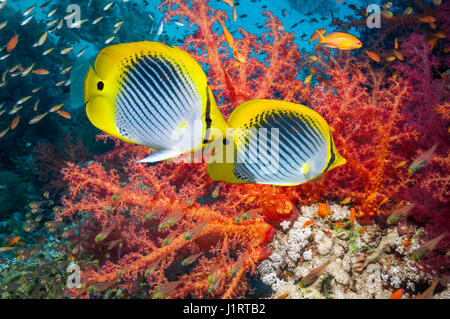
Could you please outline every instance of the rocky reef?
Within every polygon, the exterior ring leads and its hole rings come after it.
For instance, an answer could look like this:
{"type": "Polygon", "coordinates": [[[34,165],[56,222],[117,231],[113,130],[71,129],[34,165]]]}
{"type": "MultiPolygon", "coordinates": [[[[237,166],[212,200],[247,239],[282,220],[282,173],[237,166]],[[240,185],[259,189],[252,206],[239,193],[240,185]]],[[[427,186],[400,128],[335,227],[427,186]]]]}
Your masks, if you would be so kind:
{"type": "MultiPolygon", "coordinates": [[[[431,285],[436,273],[428,272],[421,264],[411,258],[411,252],[418,248],[424,234],[423,229],[404,224],[395,227],[383,228],[376,224],[361,226],[356,221],[352,227],[349,223],[343,228],[338,227],[349,220],[351,210],[347,207],[331,203],[330,208],[332,213],[326,221],[317,215],[318,205],[305,206],[301,207],[301,213],[295,221],[286,221],[280,224],[281,229],[275,236],[271,244],[274,249],[269,258],[261,262],[257,270],[261,280],[273,289],[272,299],[281,296],[294,299],[303,298],[344,298],[349,299],[358,298],[388,298],[398,289],[404,289],[403,298],[414,298],[431,285]],[[320,265],[331,260],[323,275],[311,285],[306,287],[299,286],[299,281],[320,265]],[[404,227],[414,231],[407,246],[401,244],[407,240],[407,236],[398,234],[404,232],[404,227]],[[304,224],[313,218],[315,222],[304,228],[304,224]]],[[[445,278],[441,278],[435,292],[434,298],[449,298],[450,286],[445,278]]]]}

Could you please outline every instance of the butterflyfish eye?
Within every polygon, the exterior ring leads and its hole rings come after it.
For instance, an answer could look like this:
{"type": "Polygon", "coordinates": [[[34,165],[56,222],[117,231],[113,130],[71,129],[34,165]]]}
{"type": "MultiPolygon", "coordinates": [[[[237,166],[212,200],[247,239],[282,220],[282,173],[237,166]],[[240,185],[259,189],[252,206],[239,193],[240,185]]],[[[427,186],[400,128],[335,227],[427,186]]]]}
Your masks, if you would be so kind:
{"type": "Polygon", "coordinates": [[[97,84],[97,89],[101,91],[101,89],[102,91],[104,87],[104,83],[101,81],[100,80],[97,84]]]}

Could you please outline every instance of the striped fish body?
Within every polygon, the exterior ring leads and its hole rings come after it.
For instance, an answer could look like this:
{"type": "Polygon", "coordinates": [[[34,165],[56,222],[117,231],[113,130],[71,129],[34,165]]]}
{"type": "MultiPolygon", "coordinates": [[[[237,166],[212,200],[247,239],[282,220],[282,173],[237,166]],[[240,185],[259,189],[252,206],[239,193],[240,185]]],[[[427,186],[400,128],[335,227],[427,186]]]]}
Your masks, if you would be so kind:
{"type": "Polygon", "coordinates": [[[268,100],[251,100],[237,107],[230,116],[228,123],[235,131],[231,138],[229,133],[226,139],[234,141],[233,157],[226,153],[231,149],[225,149],[219,163],[210,161],[207,167],[208,173],[212,179],[232,183],[256,183],[288,186],[301,184],[314,179],[326,172],[338,166],[345,164],[346,160],[338,152],[333,141],[330,128],[325,120],[316,112],[306,106],[282,101],[268,100]],[[228,159],[233,158],[232,164],[228,159]]]}
{"type": "Polygon", "coordinates": [[[176,47],[170,47],[158,42],[139,42],[113,45],[105,48],[98,54],[93,68],[87,73],[84,84],[84,99],[87,115],[92,124],[101,130],[124,141],[155,148],[159,150],[139,162],[154,162],[174,157],[184,153],[199,149],[208,143],[209,129],[216,128],[224,132],[227,125],[217,106],[205,74],[199,64],[186,52],[176,47]]]}

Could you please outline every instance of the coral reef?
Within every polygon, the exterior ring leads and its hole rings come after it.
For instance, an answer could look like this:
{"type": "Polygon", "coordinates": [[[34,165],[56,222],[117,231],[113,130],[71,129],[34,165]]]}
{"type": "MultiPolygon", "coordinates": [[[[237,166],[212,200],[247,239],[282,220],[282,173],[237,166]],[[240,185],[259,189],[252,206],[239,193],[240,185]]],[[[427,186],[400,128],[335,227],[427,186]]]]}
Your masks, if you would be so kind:
{"type": "MultiPolygon", "coordinates": [[[[418,229],[410,238],[411,244],[407,246],[402,245],[407,236],[401,236],[398,232],[407,228],[413,231],[414,227],[410,224],[404,224],[400,227],[391,227],[385,230],[374,224],[364,228],[356,222],[351,228],[349,222],[343,229],[339,223],[349,220],[350,212],[347,208],[334,204],[329,206],[333,213],[327,221],[317,216],[317,205],[305,206],[301,207],[301,216],[293,222],[283,222],[283,229],[276,234],[272,243],[274,249],[269,258],[261,262],[257,269],[263,282],[272,288],[274,298],[281,296],[294,299],[301,298],[387,298],[395,291],[400,288],[404,289],[404,296],[408,298],[416,297],[425,290],[439,273],[430,273],[420,264],[410,258],[411,252],[419,246],[418,242],[423,230],[418,229]],[[310,286],[302,287],[297,283],[314,269],[327,261],[331,261],[322,276],[310,286]],[[306,227],[303,225],[310,219],[315,219],[314,223],[306,227]]],[[[448,295],[448,284],[442,276],[435,297],[448,295]]]]}
{"type": "MultiPolygon", "coordinates": [[[[58,220],[73,219],[75,236],[70,236],[73,258],[83,266],[83,290],[72,289],[67,292],[70,297],[110,296],[110,290],[121,291],[120,296],[187,297],[236,297],[244,293],[248,285],[247,274],[253,274],[258,262],[268,256],[270,249],[264,246],[270,240],[274,227],[285,229],[293,223],[292,236],[286,236],[287,245],[274,243],[275,252],[271,257],[272,264],[263,263],[262,279],[275,290],[284,284],[284,279],[273,273],[287,269],[293,279],[326,261],[315,257],[339,255],[328,267],[341,288],[336,290],[335,296],[343,297],[349,286],[356,289],[347,271],[366,271],[367,281],[396,287],[398,274],[390,274],[372,262],[384,258],[387,249],[374,225],[369,225],[375,218],[382,224],[391,211],[403,201],[418,203],[413,215],[421,217],[431,235],[448,230],[449,222],[440,223],[428,214],[429,199],[413,197],[414,189],[424,185],[434,192],[434,207],[440,207],[441,220],[447,218],[443,209],[448,188],[448,177],[441,173],[448,164],[448,145],[443,142],[432,162],[418,174],[408,174],[407,165],[427,145],[423,128],[430,125],[407,116],[415,97],[411,94],[415,84],[406,78],[391,75],[387,69],[378,69],[369,62],[358,60],[349,53],[331,53],[329,49],[316,48],[316,63],[303,56],[292,42],[293,37],[270,12],[265,12],[267,33],[258,38],[239,27],[234,48],[247,59],[237,64],[230,52],[223,35],[213,31],[219,20],[228,20],[224,12],[210,8],[206,1],[166,0],[161,7],[166,13],[166,21],[185,18],[197,27],[195,33],[186,37],[184,47],[204,66],[220,108],[226,116],[240,103],[251,98],[277,98],[307,104],[324,116],[332,128],[337,147],[342,155],[347,158],[347,165],[326,174],[322,181],[293,187],[276,187],[268,185],[234,185],[213,182],[206,175],[205,165],[175,161],[166,161],[150,166],[132,163],[148,154],[146,148],[116,141],[115,149],[96,158],[96,162],[77,165],[71,163],[62,171],[69,186],[69,193],[63,200],[64,209],[56,215],[58,220]],[[321,202],[326,200],[348,200],[356,211],[358,222],[367,226],[367,233],[360,236],[356,228],[336,230],[336,239],[328,229],[303,228],[304,222],[311,217],[307,210],[297,211],[296,206],[321,202]],[[313,87],[297,79],[305,67],[314,71],[318,83],[313,87]],[[367,260],[364,254],[370,250],[376,250],[367,260]],[[367,234],[373,234],[371,241],[363,241],[367,234]],[[90,260],[96,260],[94,265],[84,265],[90,260]],[[304,259],[307,263],[297,266],[304,259]],[[255,56],[263,54],[262,60],[255,56]]],[[[444,239],[432,255],[434,268],[445,273],[446,258],[441,252],[448,248],[448,239],[444,239]]],[[[408,278],[406,265],[399,281],[413,293],[412,284],[417,284],[417,278],[408,278]]],[[[343,222],[347,213],[332,205],[335,212],[329,219],[343,222]]],[[[442,130],[443,120],[433,122],[433,130],[442,130]]],[[[382,289],[365,297],[386,297],[382,289]]],[[[432,106],[421,104],[421,112],[432,112],[432,106]]]]}
{"type": "MultiPolygon", "coordinates": [[[[347,164],[324,175],[322,180],[293,187],[275,187],[271,185],[236,185],[214,182],[208,178],[204,163],[188,163],[173,159],[150,165],[133,163],[149,155],[149,149],[102,135],[93,141],[94,132],[81,109],[71,111],[76,127],[48,116],[38,124],[22,128],[35,114],[32,106],[23,108],[19,126],[2,137],[0,204],[2,217],[20,209],[9,221],[2,224],[1,240],[6,244],[12,236],[20,236],[26,245],[4,254],[9,258],[0,267],[3,298],[42,297],[103,298],[145,297],[160,298],[234,298],[253,294],[277,297],[287,293],[289,298],[386,298],[396,289],[403,288],[407,297],[418,296],[437,277],[441,279],[436,291],[438,296],[448,298],[448,283],[443,280],[450,268],[448,253],[450,237],[444,238],[434,251],[418,262],[410,259],[411,252],[425,242],[449,230],[450,223],[448,211],[450,158],[448,141],[449,111],[446,51],[444,39],[435,35],[440,30],[448,31],[448,3],[438,9],[416,0],[418,15],[400,16],[406,1],[401,1],[393,7],[394,18],[381,21],[388,27],[369,32],[365,26],[364,10],[354,7],[359,18],[334,19],[333,25],[344,32],[353,27],[360,31],[364,48],[380,53],[383,63],[374,63],[362,52],[338,52],[318,46],[309,54],[302,53],[294,42],[295,38],[272,12],[264,11],[264,33],[260,36],[249,33],[223,11],[214,9],[206,0],[163,0],[159,9],[165,14],[164,23],[182,22],[193,31],[182,40],[169,37],[166,33],[156,37],[157,23],[137,6],[123,6],[116,3],[106,12],[100,7],[83,3],[83,12],[91,17],[105,15],[98,26],[86,22],[81,29],[56,28],[45,44],[57,51],[87,40],[95,50],[101,49],[121,20],[127,21],[115,34],[113,43],[157,39],[168,44],[180,43],[204,68],[218,104],[226,118],[236,106],[250,99],[279,99],[308,105],[322,115],[330,125],[339,152],[347,159],[347,164]],[[70,261],[82,268],[82,288],[64,289],[63,271],[70,261]],[[409,174],[408,165],[437,141],[439,145],[433,157],[422,170],[409,174]],[[408,203],[414,204],[410,219],[388,227],[385,220],[393,210],[408,203]],[[297,282],[322,265],[327,266],[324,274],[310,286],[300,287],[297,282]],[[330,201],[331,215],[325,220],[317,215],[317,206],[330,201]],[[231,50],[219,21],[223,21],[233,35],[235,47],[231,50]],[[272,292],[254,293],[255,282],[260,279],[272,292]],[[435,29],[418,19],[436,15],[435,29]],[[399,42],[395,63],[384,61],[393,55],[392,48],[399,42]],[[48,243],[42,239],[43,223],[51,234],[48,243]],[[306,73],[313,76],[310,84],[300,80],[306,73]],[[33,185],[25,176],[34,176],[41,180],[33,185]],[[356,213],[356,221],[349,222],[350,208],[356,213]],[[48,192],[41,198],[33,188],[48,192]],[[24,209],[29,198],[36,200],[24,209]]],[[[75,64],[75,53],[47,57],[37,48],[32,55],[24,49],[26,43],[33,43],[47,30],[35,19],[24,27],[16,52],[3,62],[9,69],[19,64],[28,68],[39,55],[39,66],[50,69],[46,80],[53,84],[33,95],[29,104],[39,102],[38,110],[68,100],[68,85],[53,86],[62,80],[67,81],[66,70],[75,64]]],[[[35,89],[36,74],[14,77],[6,73],[6,83],[0,92],[0,97],[9,107],[35,89]]],[[[4,44],[14,35],[14,26],[20,24],[22,13],[7,7],[1,12],[11,18],[2,31],[4,44]]],[[[69,0],[57,2],[55,18],[63,19],[69,0]]],[[[13,114],[0,117],[1,130],[10,125],[13,114]]]]}
{"type": "Polygon", "coordinates": [[[160,177],[156,174],[157,170],[141,165],[134,165],[126,168],[126,180],[121,180],[118,174],[104,169],[100,163],[92,163],[83,169],[70,164],[64,171],[65,178],[71,186],[69,197],[64,199],[65,209],[59,214],[59,218],[72,217],[80,212],[84,213],[83,222],[79,222],[79,229],[70,237],[73,246],[77,246],[74,260],[78,262],[91,255],[99,258],[97,268],[84,269],[82,276],[84,290],[69,290],[70,296],[84,297],[94,295],[112,286],[120,287],[124,296],[136,296],[150,294],[155,298],[164,297],[220,297],[227,298],[239,296],[246,288],[245,274],[253,270],[257,262],[267,254],[264,244],[271,239],[272,228],[257,215],[244,211],[238,212],[232,216],[221,214],[208,207],[203,207],[197,203],[195,195],[185,199],[170,182],[171,177],[178,178],[177,171],[171,175],[160,177]],[[160,288],[173,284],[176,277],[180,284],[174,286],[163,294],[159,293],[160,288]],[[201,252],[201,257],[191,262],[183,262],[186,258],[201,252]],[[110,229],[102,236],[98,235],[105,229],[110,229]]]}
{"type": "Polygon", "coordinates": [[[24,248],[20,249],[17,253],[17,259],[11,259],[1,265],[0,270],[0,297],[3,299],[41,299],[46,298],[59,299],[64,297],[64,290],[66,286],[66,268],[68,264],[64,251],[54,248],[59,245],[58,241],[50,237],[48,243],[44,243],[34,247],[24,248]],[[21,252],[27,254],[27,258],[20,258],[21,252]]]}

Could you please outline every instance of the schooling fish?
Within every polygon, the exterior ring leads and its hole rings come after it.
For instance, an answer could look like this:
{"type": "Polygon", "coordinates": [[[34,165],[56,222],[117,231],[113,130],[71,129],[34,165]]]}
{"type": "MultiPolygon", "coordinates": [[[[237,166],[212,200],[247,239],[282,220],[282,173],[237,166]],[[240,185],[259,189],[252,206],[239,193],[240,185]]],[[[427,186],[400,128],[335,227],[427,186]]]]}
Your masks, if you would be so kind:
{"type": "Polygon", "coordinates": [[[429,241],[413,251],[411,255],[411,258],[415,260],[419,260],[425,256],[430,252],[435,249],[439,242],[447,236],[448,232],[446,232],[442,234],[429,241]]]}
{"type": "Polygon", "coordinates": [[[244,103],[235,109],[229,118],[228,124],[235,130],[221,142],[218,138],[206,148],[216,151],[214,160],[209,159],[207,168],[209,176],[214,180],[232,183],[253,183],[279,185],[298,185],[317,178],[322,174],[347,162],[338,152],[333,141],[330,128],[325,120],[316,112],[305,106],[284,101],[268,100],[253,100],[244,103]],[[221,147],[220,143],[229,144],[221,147]]]}
{"type": "Polygon", "coordinates": [[[336,32],[328,34],[329,35],[325,36],[319,31],[315,31],[319,34],[320,38],[319,44],[323,44],[331,48],[343,50],[351,50],[358,49],[362,47],[362,43],[359,39],[352,35],[345,33],[336,32]]]}
{"type": "Polygon", "coordinates": [[[411,204],[400,208],[391,213],[387,219],[387,224],[390,225],[398,223],[401,219],[405,219],[408,215],[411,210],[415,207],[415,204],[411,204]]]}
{"type": "Polygon", "coordinates": [[[436,143],[432,146],[433,147],[421,155],[409,166],[408,171],[410,174],[419,172],[421,170],[430,162],[437,148],[439,143],[436,143]]]}
{"type": "Polygon", "coordinates": [[[101,130],[124,141],[160,149],[139,162],[155,162],[171,158],[193,150],[199,149],[209,142],[211,129],[218,129],[224,132],[228,126],[218,108],[205,74],[199,64],[186,52],[176,47],[170,47],[158,42],[141,42],[113,45],[103,49],[96,58],[94,69],[90,68],[84,83],[84,93],[87,115],[92,124],[101,130]]]}
{"type": "Polygon", "coordinates": [[[433,295],[435,288],[439,282],[439,280],[437,277],[433,282],[430,287],[425,290],[422,294],[418,295],[415,299],[431,299],[433,295]]]}
{"type": "Polygon", "coordinates": [[[7,46],[7,52],[10,52],[14,50],[17,45],[17,44],[19,40],[19,35],[16,34],[8,41],[7,46]]]}

